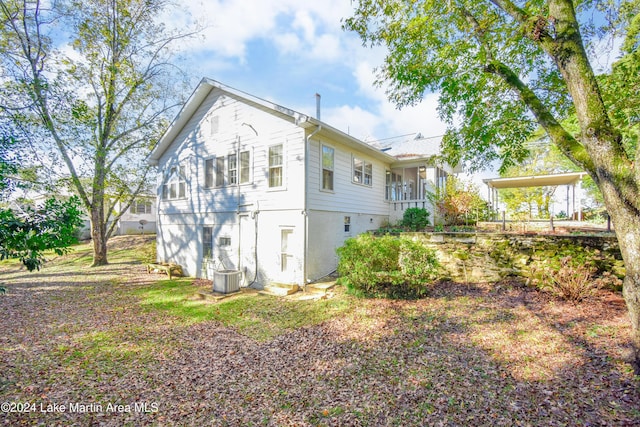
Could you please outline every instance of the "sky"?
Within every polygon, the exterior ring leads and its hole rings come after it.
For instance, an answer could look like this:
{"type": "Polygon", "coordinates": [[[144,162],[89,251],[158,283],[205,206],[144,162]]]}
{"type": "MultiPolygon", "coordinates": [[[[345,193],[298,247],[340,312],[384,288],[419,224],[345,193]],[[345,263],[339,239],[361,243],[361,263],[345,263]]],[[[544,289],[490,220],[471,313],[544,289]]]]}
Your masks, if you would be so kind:
{"type": "MultiPolygon", "coordinates": [[[[193,76],[193,88],[205,76],[237,89],[311,116],[316,116],[316,93],[321,95],[321,120],[361,140],[368,142],[410,134],[421,133],[425,138],[444,134],[446,127],[437,117],[437,94],[427,94],[419,105],[400,109],[388,101],[384,89],[374,85],[376,67],[382,65],[385,55],[384,48],[364,46],[358,35],[342,29],[342,21],[351,16],[355,6],[352,0],[301,1],[297,0],[180,0],[180,11],[169,16],[168,22],[185,26],[194,18],[206,27],[197,38],[184,45],[186,61],[185,65],[193,76]]],[[[602,46],[593,65],[597,72],[608,69],[618,49],[607,44],[602,46]]],[[[462,177],[476,183],[484,195],[482,179],[498,177],[497,162],[492,168],[462,177]]]]}
{"type": "MultiPolygon", "coordinates": [[[[181,8],[206,26],[198,39],[190,42],[185,49],[190,65],[189,70],[194,76],[194,87],[202,77],[210,78],[237,89],[311,116],[316,116],[316,92],[321,96],[321,120],[361,140],[370,141],[419,132],[425,137],[442,135],[446,129],[436,113],[437,95],[428,95],[419,106],[398,110],[395,105],[388,102],[383,88],[374,88],[375,73],[373,69],[383,63],[384,55],[382,48],[365,48],[357,34],[342,30],[342,20],[352,15],[353,7],[350,0],[301,1],[296,0],[181,0],[181,8]]],[[[189,16],[171,15],[176,22],[187,21],[189,16]]]]}

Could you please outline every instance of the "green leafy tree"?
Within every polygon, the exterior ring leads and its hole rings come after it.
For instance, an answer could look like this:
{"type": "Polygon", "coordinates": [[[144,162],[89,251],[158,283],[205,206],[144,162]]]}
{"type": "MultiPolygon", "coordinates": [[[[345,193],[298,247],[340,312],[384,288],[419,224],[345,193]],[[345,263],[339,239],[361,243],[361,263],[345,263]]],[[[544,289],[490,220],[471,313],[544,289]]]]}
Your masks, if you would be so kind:
{"type": "Polygon", "coordinates": [[[82,223],[82,213],[79,199],[75,196],[66,201],[62,201],[52,198],[47,200],[41,208],[25,207],[18,212],[14,209],[0,209],[0,260],[11,258],[19,258],[29,271],[39,270],[44,260],[44,252],[50,250],[60,255],[65,253],[72,244],[77,243],[77,229],[82,223]]]}
{"type": "Polygon", "coordinates": [[[181,102],[176,95],[180,86],[178,69],[169,62],[174,53],[171,47],[187,35],[170,32],[156,18],[170,3],[164,0],[64,0],[55,2],[0,0],[0,58],[3,68],[0,92],[0,110],[29,134],[30,140],[39,142],[39,149],[53,156],[54,169],[65,169],[72,182],[74,190],[89,215],[93,245],[93,265],[107,264],[107,242],[118,220],[138,194],[149,191],[153,184],[145,158],[168,124],[166,118],[181,102]],[[55,44],[61,39],[70,40],[70,45],[55,44]],[[113,208],[120,202],[124,208],[118,212],[113,208]]]}
{"type": "MultiPolygon", "coordinates": [[[[557,173],[573,171],[578,169],[550,143],[541,129],[538,129],[527,144],[529,155],[518,164],[511,166],[502,171],[501,176],[506,177],[526,176],[557,173]]],[[[500,190],[500,198],[505,204],[508,212],[514,216],[522,215],[523,219],[540,218],[549,218],[551,214],[551,206],[557,187],[553,186],[540,187],[536,186],[522,188],[504,189],[500,190]]]]}
{"type": "Polygon", "coordinates": [[[635,353],[633,364],[635,372],[640,374],[640,230],[640,156],[633,139],[637,134],[638,109],[624,107],[637,105],[639,98],[638,48],[640,44],[639,0],[605,1],[537,0],[525,2],[506,0],[399,1],[391,0],[358,0],[354,15],[345,21],[345,27],[358,33],[365,43],[385,45],[388,53],[379,71],[378,83],[387,85],[389,98],[400,106],[418,103],[427,91],[439,91],[439,114],[450,126],[444,140],[444,152],[453,160],[474,161],[475,167],[495,158],[501,158],[504,169],[526,157],[525,142],[539,124],[560,151],[578,167],[588,173],[602,192],[606,208],[614,223],[626,269],[623,292],[630,315],[635,353]],[[606,79],[612,90],[595,76],[588,53],[594,51],[601,36],[625,36],[621,59],[614,65],[611,79],[606,79]],[[580,131],[576,136],[564,126],[562,121],[574,113],[580,131]]]}
{"type": "Polygon", "coordinates": [[[17,173],[18,168],[12,153],[12,149],[15,143],[15,139],[9,136],[0,135],[0,194],[2,194],[8,190],[11,186],[11,175],[17,173]]]}

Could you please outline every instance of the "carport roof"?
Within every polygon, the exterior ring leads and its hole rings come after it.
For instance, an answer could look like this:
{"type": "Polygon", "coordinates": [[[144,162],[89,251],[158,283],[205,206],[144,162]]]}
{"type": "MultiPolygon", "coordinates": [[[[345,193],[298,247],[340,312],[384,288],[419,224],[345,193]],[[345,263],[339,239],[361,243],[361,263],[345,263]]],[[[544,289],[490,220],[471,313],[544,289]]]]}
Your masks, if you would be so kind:
{"type": "Polygon", "coordinates": [[[581,180],[583,176],[588,174],[585,172],[571,172],[569,173],[565,173],[542,175],[502,178],[485,179],[482,181],[491,188],[501,189],[506,188],[539,187],[547,186],[570,185],[574,184],[581,180]]]}

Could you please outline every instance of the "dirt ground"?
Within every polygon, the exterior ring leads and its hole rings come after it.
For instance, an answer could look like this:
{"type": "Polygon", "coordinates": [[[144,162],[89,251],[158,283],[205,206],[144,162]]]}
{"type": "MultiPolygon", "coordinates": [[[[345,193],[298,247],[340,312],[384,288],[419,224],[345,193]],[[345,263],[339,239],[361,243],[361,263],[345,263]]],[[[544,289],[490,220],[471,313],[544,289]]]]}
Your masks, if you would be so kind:
{"type": "Polygon", "coordinates": [[[317,325],[297,327],[266,341],[259,341],[217,321],[187,321],[142,304],[139,291],[156,283],[162,276],[148,274],[141,263],[118,259],[106,267],[78,269],[63,260],[34,274],[15,266],[0,265],[0,282],[7,283],[7,294],[0,297],[0,396],[2,425],[67,425],[319,426],[481,426],[575,426],[640,426],[640,383],[624,360],[629,356],[629,328],[625,305],[618,294],[603,292],[595,299],[577,304],[562,302],[516,283],[480,284],[441,284],[429,297],[416,301],[360,300],[345,296],[338,287],[334,295],[351,305],[347,315],[336,316],[317,325]]]}

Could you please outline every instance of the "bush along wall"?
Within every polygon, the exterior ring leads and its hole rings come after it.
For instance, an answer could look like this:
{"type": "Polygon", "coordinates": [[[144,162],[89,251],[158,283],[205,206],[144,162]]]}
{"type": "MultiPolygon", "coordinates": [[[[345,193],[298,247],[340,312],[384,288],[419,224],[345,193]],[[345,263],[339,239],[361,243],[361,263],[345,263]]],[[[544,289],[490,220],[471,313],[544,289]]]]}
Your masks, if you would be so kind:
{"type": "Polygon", "coordinates": [[[338,272],[341,276],[341,282],[354,292],[369,296],[403,297],[419,297],[425,295],[436,280],[451,280],[461,282],[493,282],[512,277],[520,277],[531,285],[566,299],[579,300],[589,296],[596,290],[603,287],[620,290],[625,271],[616,237],[588,236],[519,235],[495,233],[401,233],[400,236],[379,236],[363,235],[347,241],[343,247],[338,249],[340,260],[338,272]]]}
{"type": "Polygon", "coordinates": [[[348,239],[342,247],[338,248],[337,252],[340,259],[338,266],[339,282],[344,285],[353,293],[364,296],[371,297],[406,298],[418,298],[426,295],[432,283],[439,276],[439,262],[434,249],[427,248],[421,240],[404,237],[387,236],[375,237],[369,234],[362,234],[355,238],[348,239]]]}

